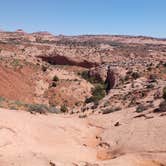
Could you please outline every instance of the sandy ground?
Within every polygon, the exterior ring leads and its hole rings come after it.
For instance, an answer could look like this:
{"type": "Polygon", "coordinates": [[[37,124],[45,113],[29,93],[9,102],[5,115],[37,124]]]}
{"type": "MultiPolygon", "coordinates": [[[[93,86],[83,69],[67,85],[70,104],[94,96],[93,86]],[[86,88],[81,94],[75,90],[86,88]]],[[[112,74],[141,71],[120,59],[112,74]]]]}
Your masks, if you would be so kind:
{"type": "Polygon", "coordinates": [[[130,123],[131,120],[125,121],[126,117],[128,119],[132,118],[127,115],[124,119],[123,114],[117,113],[106,116],[93,116],[86,119],[80,119],[74,116],[62,115],[55,115],[51,114],[45,115],[34,115],[23,111],[19,111],[0,109],[0,166],[54,166],[53,163],[57,166],[125,166],[161,166],[160,162],[164,163],[166,145],[165,141],[166,133],[165,124],[166,126],[165,118],[156,118],[156,124],[151,120],[145,121],[144,119],[140,119],[135,122],[134,121],[130,123]],[[121,125],[117,127],[113,125],[117,120],[120,120],[121,125]],[[115,141],[119,145],[115,146],[115,141]]]}

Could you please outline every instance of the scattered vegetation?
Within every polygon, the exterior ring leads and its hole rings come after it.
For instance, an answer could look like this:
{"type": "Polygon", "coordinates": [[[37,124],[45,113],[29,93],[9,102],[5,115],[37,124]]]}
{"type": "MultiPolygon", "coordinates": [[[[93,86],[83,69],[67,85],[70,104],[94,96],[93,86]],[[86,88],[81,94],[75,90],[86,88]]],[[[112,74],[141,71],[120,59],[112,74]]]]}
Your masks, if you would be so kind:
{"type": "Polygon", "coordinates": [[[86,118],[87,117],[86,113],[85,115],[79,115],[79,118],[86,118]]]}
{"type": "Polygon", "coordinates": [[[36,41],[37,42],[41,43],[45,43],[54,44],[60,46],[68,46],[72,48],[73,47],[86,47],[90,48],[94,47],[92,48],[96,47],[95,48],[99,46],[101,44],[105,44],[116,47],[122,47],[124,44],[121,43],[116,41],[112,41],[98,40],[92,40],[82,41],[78,42],[80,41],[71,40],[63,38],[63,39],[57,41],[43,40],[39,37],[38,37],[36,41]]]}
{"type": "Polygon", "coordinates": [[[89,103],[94,102],[95,104],[99,104],[98,103],[101,99],[105,97],[106,93],[106,86],[101,78],[98,77],[98,78],[94,76],[89,76],[89,72],[87,71],[83,71],[81,74],[82,78],[86,80],[94,85],[94,88],[92,90],[92,95],[91,97],[86,99],[85,102],[85,103],[89,103]]]}
{"type": "Polygon", "coordinates": [[[50,106],[49,108],[49,112],[52,113],[56,113],[57,114],[61,113],[60,109],[58,109],[54,106],[50,106]]]}
{"type": "Polygon", "coordinates": [[[57,85],[58,80],[59,82],[59,78],[55,75],[53,78],[51,85],[51,87],[56,87],[57,85]]]}
{"type": "Polygon", "coordinates": [[[105,90],[105,86],[101,84],[97,84],[93,90],[92,88],[92,95],[89,99],[88,97],[85,102],[88,103],[92,102],[97,103],[98,103],[98,101],[105,97],[106,93],[105,90]]]}
{"type": "Polygon", "coordinates": [[[60,109],[61,112],[66,113],[68,110],[69,109],[65,106],[67,105],[62,105],[60,109]]]}
{"type": "Polygon", "coordinates": [[[18,59],[13,59],[13,61],[9,64],[12,65],[14,67],[22,67],[22,64],[20,60],[18,59]]]}
{"type": "Polygon", "coordinates": [[[30,104],[28,107],[28,111],[32,113],[34,113],[47,114],[45,113],[49,111],[49,110],[47,106],[42,104],[30,104]]]}
{"type": "Polygon", "coordinates": [[[51,106],[53,105],[48,106],[44,104],[31,104],[25,103],[21,101],[17,100],[9,100],[3,97],[0,97],[0,105],[1,103],[0,107],[14,110],[25,110],[32,113],[38,113],[42,114],[51,113],[57,113],[55,114],[63,113],[65,109],[66,108],[62,108],[61,110],[56,107],[57,106],[51,106]]]}
{"type": "Polygon", "coordinates": [[[87,71],[84,71],[80,74],[82,78],[93,84],[97,84],[96,83],[100,84],[104,84],[104,83],[101,78],[95,76],[91,76],[89,75],[89,71],[85,70],[87,71]]]}

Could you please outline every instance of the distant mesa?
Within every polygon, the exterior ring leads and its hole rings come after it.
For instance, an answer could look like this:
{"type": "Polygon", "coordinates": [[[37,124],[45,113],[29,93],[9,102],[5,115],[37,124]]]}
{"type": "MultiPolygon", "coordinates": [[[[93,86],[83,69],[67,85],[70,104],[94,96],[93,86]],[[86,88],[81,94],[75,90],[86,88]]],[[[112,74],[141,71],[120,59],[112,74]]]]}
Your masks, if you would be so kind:
{"type": "Polygon", "coordinates": [[[47,31],[38,31],[40,32],[35,32],[32,34],[43,35],[49,35],[53,36],[54,35],[47,31]]]}
{"type": "Polygon", "coordinates": [[[17,28],[16,33],[21,33],[26,34],[26,32],[22,29],[18,29],[17,28]]]}

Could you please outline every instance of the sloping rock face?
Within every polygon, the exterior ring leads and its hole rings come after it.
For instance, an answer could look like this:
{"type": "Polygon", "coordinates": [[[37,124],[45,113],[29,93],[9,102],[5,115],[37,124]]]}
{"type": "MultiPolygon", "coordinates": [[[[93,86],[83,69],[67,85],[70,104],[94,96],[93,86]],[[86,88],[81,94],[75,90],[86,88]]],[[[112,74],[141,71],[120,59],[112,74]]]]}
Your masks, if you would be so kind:
{"type": "Polygon", "coordinates": [[[149,120],[139,119],[135,122],[130,114],[128,114],[126,110],[123,114],[116,112],[113,117],[112,115],[107,116],[95,115],[85,119],[81,119],[75,116],[61,115],[35,115],[22,111],[7,110],[1,109],[0,110],[0,166],[7,166],[19,165],[30,166],[55,166],[53,165],[60,166],[164,166],[166,161],[165,154],[165,149],[166,145],[165,140],[165,128],[166,122],[164,117],[159,117],[149,120]],[[118,127],[113,126],[117,119],[121,119],[120,121],[121,125],[118,127]]]}
{"type": "Polygon", "coordinates": [[[116,85],[117,80],[114,72],[114,71],[109,68],[111,67],[109,67],[107,72],[107,76],[105,82],[107,86],[106,89],[107,94],[112,88],[114,88],[116,85]]]}
{"type": "Polygon", "coordinates": [[[120,73],[119,72],[116,68],[112,68],[109,66],[98,66],[100,67],[96,67],[89,70],[89,77],[94,77],[96,80],[105,82],[105,83],[107,86],[107,90],[109,93],[109,90],[116,87],[116,85],[118,85],[120,73]]]}
{"type": "Polygon", "coordinates": [[[14,70],[10,68],[0,65],[0,96],[6,98],[13,100],[18,100],[26,102],[32,102],[34,101],[35,91],[35,85],[33,81],[33,77],[31,73],[33,72],[35,76],[35,72],[37,72],[31,67],[24,67],[21,69],[16,69],[14,70]]]}
{"type": "Polygon", "coordinates": [[[88,73],[89,75],[89,77],[93,77],[97,79],[99,81],[103,81],[104,82],[107,76],[107,71],[106,67],[99,66],[97,67],[91,68],[88,73]]]}
{"type": "Polygon", "coordinates": [[[63,65],[78,66],[88,68],[90,68],[98,65],[97,63],[89,62],[91,61],[83,60],[77,61],[77,59],[75,60],[68,57],[63,56],[56,54],[56,55],[40,56],[38,57],[40,58],[44,61],[49,63],[53,65],[63,65]]]}

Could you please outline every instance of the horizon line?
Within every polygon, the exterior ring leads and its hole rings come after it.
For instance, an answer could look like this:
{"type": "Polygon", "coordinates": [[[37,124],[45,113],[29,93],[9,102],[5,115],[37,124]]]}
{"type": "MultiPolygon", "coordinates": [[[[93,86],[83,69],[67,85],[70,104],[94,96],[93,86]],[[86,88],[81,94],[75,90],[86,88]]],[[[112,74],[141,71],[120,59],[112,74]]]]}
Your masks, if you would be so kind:
{"type": "Polygon", "coordinates": [[[21,33],[21,31],[28,34],[42,33],[46,33],[50,34],[54,36],[62,36],[71,37],[86,36],[116,36],[137,37],[142,38],[140,37],[149,38],[157,39],[166,40],[166,37],[161,37],[153,35],[135,34],[125,34],[111,33],[113,34],[109,33],[80,33],[76,34],[72,33],[73,34],[63,33],[65,34],[53,32],[45,30],[33,31],[26,31],[23,29],[19,28],[15,30],[10,30],[0,29],[0,32],[9,32],[13,33],[18,31],[18,32],[20,31],[21,33]]]}

